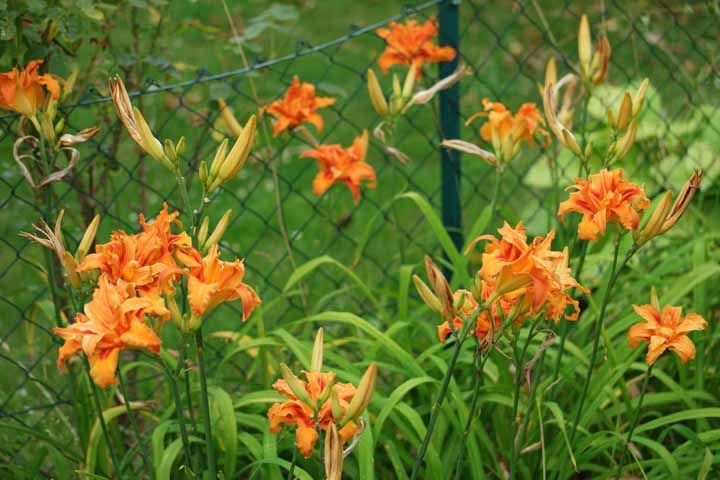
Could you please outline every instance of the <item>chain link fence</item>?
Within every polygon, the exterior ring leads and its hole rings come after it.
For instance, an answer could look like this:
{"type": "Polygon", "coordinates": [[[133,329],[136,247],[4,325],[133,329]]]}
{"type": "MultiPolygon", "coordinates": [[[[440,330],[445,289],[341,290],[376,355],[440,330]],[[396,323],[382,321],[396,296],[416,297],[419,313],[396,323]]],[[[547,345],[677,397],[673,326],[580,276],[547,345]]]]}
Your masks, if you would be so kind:
{"type": "MultiPolygon", "coordinates": [[[[211,159],[217,146],[215,98],[224,98],[241,120],[283,94],[295,75],[316,85],[321,95],[337,97],[337,103],[324,111],[325,127],[318,141],[347,145],[364,129],[371,130],[379,121],[370,106],[366,88],[366,69],[375,67],[385,44],[373,31],[389,22],[415,18],[422,22],[437,14],[438,7],[459,4],[459,60],[471,67],[473,74],[460,82],[460,102],[449,106],[463,121],[480,108],[483,97],[501,101],[514,110],[527,100],[542,103],[538,89],[548,57],[556,57],[560,71],[571,72],[576,58],[576,33],[581,12],[590,14],[594,33],[606,33],[613,47],[608,85],[589,106],[590,137],[599,149],[608,136],[600,125],[606,104],[617,105],[625,88],[634,90],[644,77],[650,77],[652,86],[634,151],[623,165],[631,177],[644,179],[649,194],[655,195],[663,186],[679,185],[695,165],[706,168],[705,195],[717,192],[715,153],[720,145],[720,115],[718,111],[718,4],[714,2],[562,2],[538,1],[498,2],[474,0],[447,3],[437,0],[400,8],[397,17],[349,30],[346,35],[316,46],[299,42],[295,52],[272,60],[255,59],[247,68],[216,74],[200,73],[192,80],[164,86],[151,82],[134,95],[158,138],[188,137],[184,160],[190,178],[202,159],[211,159]]],[[[295,267],[324,254],[333,257],[368,282],[390,310],[397,300],[386,292],[396,292],[399,266],[418,263],[423,254],[440,251],[426,223],[412,204],[390,202],[401,191],[418,191],[440,212],[442,204],[439,105],[414,109],[398,123],[394,145],[411,159],[404,165],[373,142],[367,158],[377,171],[378,188],[365,191],[357,206],[347,191],[338,186],[319,198],[311,192],[315,161],[299,157],[309,146],[299,134],[273,140],[260,133],[254,155],[237,178],[219,192],[207,212],[214,223],[228,207],[234,212],[222,246],[225,257],[245,257],[249,283],[257,289],[267,307],[262,320],[268,330],[323,309],[351,311],[373,318],[373,310],[333,268],[320,269],[303,283],[300,294],[285,295],[284,286],[295,267]],[[359,240],[372,228],[360,261],[355,263],[359,240]]],[[[49,431],[68,422],[69,400],[67,382],[54,365],[59,341],[51,332],[57,321],[52,310],[41,249],[18,236],[45,213],[10,156],[19,120],[7,114],[0,118],[0,147],[5,164],[0,180],[0,278],[3,313],[0,323],[0,428],[2,462],[25,462],[32,456],[33,443],[16,428],[45,426],[49,431]]],[[[97,212],[104,218],[97,238],[104,242],[112,229],[136,230],[139,211],[153,217],[164,201],[179,209],[180,201],[173,179],[149,158],[143,158],[117,120],[110,100],[91,90],[77,104],[62,107],[72,132],[99,123],[102,133],[81,148],[81,161],[67,180],[55,185],[52,218],[64,207],[66,243],[75,246],[87,221],[97,212]]],[[[546,231],[555,217],[547,157],[557,155],[563,183],[570,183],[579,169],[570,156],[552,147],[544,151],[528,149],[508,167],[497,217],[524,221],[532,234],[546,231]]],[[[481,160],[465,156],[458,187],[462,224],[467,228],[490,201],[494,171],[481,160]]],[[[255,333],[256,321],[241,326],[238,309],[223,305],[209,321],[209,330],[255,333]]],[[[462,139],[482,144],[476,125],[461,128],[462,139]]],[[[428,67],[422,83],[432,83],[437,69],[428,67]]],[[[230,380],[243,378],[243,366],[235,365],[230,380]]],[[[441,31],[441,43],[454,44],[456,39],[441,31]]],[[[242,382],[230,382],[229,390],[241,388],[242,382]]],[[[389,77],[380,80],[389,89],[389,77]]]]}

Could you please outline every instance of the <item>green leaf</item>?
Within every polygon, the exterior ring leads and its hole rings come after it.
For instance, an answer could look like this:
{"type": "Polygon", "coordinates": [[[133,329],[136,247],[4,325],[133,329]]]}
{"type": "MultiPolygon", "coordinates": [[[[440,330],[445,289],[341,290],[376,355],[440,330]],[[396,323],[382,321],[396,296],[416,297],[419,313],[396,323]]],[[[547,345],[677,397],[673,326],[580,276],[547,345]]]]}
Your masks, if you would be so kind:
{"type": "MultiPolygon", "coordinates": [[[[357,450],[358,450],[359,477],[365,480],[374,480],[374,443],[372,429],[366,428],[361,435],[361,436],[357,450]]],[[[369,420],[366,412],[363,418],[366,425],[369,425],[369,420]]]]}
{"type": "MultiPolygon", "coordinates": [[[[104,439],[103,430],[99,418],[97,418],[91,431],[87,449],[85,462],[86,466],[86,471],[89,473],[94,474],[97,466],[97,456],[101,444],[100,441],[104,439]]],[[[109,423],[119,416],[127,413],[126,405],[119,405],[104,410],[102,414],[106,424],[109,428],[109,423]]]]}
{"type": "Polygon", "coordinates": [[[282,292],[286,292],[289,290],[311,272],[323,265],[329,264],[337,267],[347,275],[350,280],[357,285],[360,289],[379,311],[382,308],[379,301],[363,281],[351,270],[330,256],[322,256],[317,258],[313,259],[298,267],[291,275],[284,287],[282,292]]]}
{"type": "Polygon", "coordinates": [[[636,428],[636,432],[640,433],[671,424],[683,421],[704,418],[720,418],[720,408],[698,408],[696,409],[691,409],[671,414],[652,420],[640,425],[636,428]]]}
{"type": "Polygon", "coordinates": [[[219,442],[221,449],[225,452],[224,471],[226,478],[235,478],[235,472],[237,461],[237,445],[238,441],[237,428],[237,424],[232,400],[229,394],[223,389],[217,386],[213,386],[208,389],[212,404],[211,413],[213,420],[214,432],[219,442]]]}
{"type": "Polygon", "coordinates": [[[555,418],[555,420],[559,427],[563,436],[568,451],[575,471],[577,471],[577,464],[566,431],[566,426],[563,413],[560,407],[557,403],[553,402],[544,402],[548,407],[555,418]]]}
{"type": "Polygon", "coordinates": [[[385,421],[405,395],[413,389],[423,384],[436,381],[432,377],[426,376],[409,379],[400,385],[399,385],[385,402],[374,423],[374,436],[377,442],[381,435],[383,426],[385,421]]]}

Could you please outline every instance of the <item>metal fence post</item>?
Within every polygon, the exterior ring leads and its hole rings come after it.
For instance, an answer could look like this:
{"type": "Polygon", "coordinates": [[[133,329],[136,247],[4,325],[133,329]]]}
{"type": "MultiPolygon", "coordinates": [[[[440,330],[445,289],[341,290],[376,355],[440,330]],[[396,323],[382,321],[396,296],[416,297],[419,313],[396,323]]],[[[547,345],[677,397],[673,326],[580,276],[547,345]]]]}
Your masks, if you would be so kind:
{"type": "MultiPolygon", "coordinates": [[[[455,246],[460,250],[463,244],[462,217],[460,198],[460,182],[461,176],[460,153],[455,150],[440,148],[441,168],[441,182],[442,216],[443,223],[455,246]]],[[[438,5],[439,39],[439,44],[445,46],[452,46],[458,53],[452,61],[439,63],[439,74],[442,79],[451,74],[457,67],[459,63],[459,0],[446,0],[438,5]]],[[[460,138],[460,89],[459,82],[450,88],[440,93],[440,122],[442,138],[448,139],[460,138]]]]}

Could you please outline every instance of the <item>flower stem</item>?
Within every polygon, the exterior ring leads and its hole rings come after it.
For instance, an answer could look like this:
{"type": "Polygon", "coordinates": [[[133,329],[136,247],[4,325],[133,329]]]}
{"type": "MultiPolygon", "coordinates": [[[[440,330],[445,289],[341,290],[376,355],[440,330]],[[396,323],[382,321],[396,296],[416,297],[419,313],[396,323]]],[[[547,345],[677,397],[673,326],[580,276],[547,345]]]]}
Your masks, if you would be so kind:
{"type": "Polygon", "coordinates": [[[212,434],[208,392],[207,385],[206,371],[204,357],[204,347],[203,343],[202,330],[198,329],[195,333],[195,338],[201,390],[201,410],[203,417],[206,443],[207,459],[207,466],[210,479],[214,480],[217,478],[216,469],[216,461],[215,457],[214,440],[212,434]]]}
{"type": "Polygon", "coordinates": [[[517,453],[518,447],[517,442],[518,430],[517,419],[516,419],[519,406],[520,393],[523,374],[523,363],[528,349],[533,337],[537,321],[533,321],[531,325],[527,339],[521,352],[517,351],[517,337],[515,343],[515,358],[516,367],[515,390],[513,401],[513,406],[511,418],[512,428],[512,434],[510,448],[510,480],[514,479],[516,474],[517,453]]]}
{"type": "Polygon", "coordinates": [[[296,465],[297,457],[297,448],[293,448],[293,453],[291,463],[288,472],[287,480],[293,480],[294,476],[294,470],[296,465]]]}
{"type": "Polygon", "coordinates": [[[654,364],[650,364],[647,369],[640,395],[639,397],[637,410],[626,439],[625,445],[620,457],[618,467],[616,471],[615,478],[620,478],[624,462],[625,455],[627,454],[634,430],[636,427],[641,415],[641,409],[649,381],[652,375],[652,369],[654,364]]]}
{"type": "MultiPolygon", "coordinates": [[[[491,349],[488,349],[480,360],[476,370],[470,408],[468,412],[468,416],[463,434],[463,441],[460,446],[461,450],[456,463],[455,472],[455,480],[462,480],[462,471],[467,451],[467,442],[470,435],[473,422],[475,418],[477,409],[479,405],[479,393],[482,381],[484,366],[490,354],[491,349]]],[[[496,334],[493,335],[493,340],[500,337],[508,326],[512,324],[512,319],[503,324],[496,334]]]]}
{"type": "MultiPolygon", "coordinates": [[[[192,467],[196,471],[195,465],[193,465],[190,448],[190,443],[185,423],[182,403],[181,398],[176,380],[177,373],[173,373],[165,361],[161,359],[160,361],[168,379],[174,400],[177,418],[182,440],[185,459],[188,468],[192,467]]],[[[178,367],[184,362],[186,348],[184,344],[178,358],[178,367]]]]}
{"type": "Polygon", "coordinates": [[[122,478],[121,471],[119,467],[119,463],[117,458],[103,413],[102,407],[99,396],[98,389],[93,380],[90,374],[90,368],[86,357],[85,359],[85,367],[89,382],[92,391],[96,409],[98,413],[98,416],[108,450],[110,454],[112,466],[118,478],[122,478]]]}
{"type": "MultiPolygon", "coordinates": [[[[570,447],[572,448],[582,414],[585,401],[588,392],[591,379],[599,348],[599,342],[601,335],[602,325],[613,288],[621,272],[627,263],[637,250],[637,246],[633,245],[627,253],[618,268],[618,259],[621,236],[617,236],[611,269],[610,277],[604,293],[599,314],[596,319],[594,325],[594,334],[593,347],[588,368],[573,424],[569,438],[570,447]]],[[[560,463],[564,466],[564,461],[560,463]]],[[[560,472],[564,470],[562,466],[560,472]]]]}
{"type": "Polygon", "coordinates": [[[150,463],[147,456],[142,435],[140,433],[137,423],[135,413],[132,411],[125,386],[122,371],[122,369],[118,368],[119,388],[122,395],[131,427],[136,438],[137,443],[139,447],[144,468],[146,472],[151,472],[150,463]]]}
{"type": "Polygon", "coordinates": [[[417,455],[411,475],[410,480],[415,480],[419,473],[433,433],[440,411],[441,406],[446,394],[456,363],[465,340],[471,327],[474,325],[479,314],[488,307],[484,305],[475,311],[470,321],[465,320],[462,330],[456,334],[456,342],[454,350],[446,372],[431,411],[431,415],[426,432],[417,455]]]}

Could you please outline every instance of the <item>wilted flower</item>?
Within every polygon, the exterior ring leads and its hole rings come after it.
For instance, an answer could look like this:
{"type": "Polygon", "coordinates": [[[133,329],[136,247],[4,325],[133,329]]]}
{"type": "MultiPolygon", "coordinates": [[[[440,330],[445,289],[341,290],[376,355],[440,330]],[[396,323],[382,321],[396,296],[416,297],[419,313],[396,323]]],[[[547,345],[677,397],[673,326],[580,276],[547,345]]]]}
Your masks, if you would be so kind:
{"type": "Polygon", "coordinates": [[[672,196],[672,192],[666,192],[661,201],[651,215],[648,221],[643,229],[634,231],[634,237],[635,241],[638,245],[642,245],[651,239],[668,231],[675,225],[688,209],[691,202],[697,191],[704,176],[703,170],[695,170],[684,186],[675,203],[671,207],[672,196]]]}
{"type": "Polygon", "coordinates": [[[64,214],[64,210],[61,210],[56,221],[54,229],[51,229],[44,220],[41,220],[39,225],[33,225],[34,229],[39,233],[40,236],[21,231],[20,235],[45,247],[53,251],[57,256],[67,275],[72,286],[76,288],[80,286],[81,278],[77,269],[77,264],[82,261],[87,253],[90,246],[94,240],[100,220],[100,216],[96,215],[87,228],[79,244],[75,257],[66,251],[62,233],[62,221],[64,214]]]}
{"type": "Polygon", "coordinates": [[[277,118],[276,119],[273,130],[273,135],[276,136],[286,129],[296,127],[304,122],[308,122],[315,126],[318,132],[322,131],[324,124],[323,119],[317,112],[317,110],[334,104],[336,100],[331,97],[317,97],[315,92],[316,90],[314,85],[304,82],[300,82],[299,78],[295,76],[292,83],[286,92],[284,98],[273,102],[267,107],[266,111],[277,118]]]}
{"type": "Polygon", "coordinates": [[[125,127],[133,140],[149,155],[171,170],[175,170],[176,167],[172,159],[167,156],[162,144],[154,135],[142,114],[138,109],[132,106],[129,96],[122,80],[119,76],[109,78],[109,88],[118,117],[125,127]]]}
{"type": "Polygon", "coordinates": [[[608,223],[616,222],[629,230],[637,230],[640,219],[639,211],[646,209],[650,203],[644,192],[643,188],[624,179],[622,169],[611,170],[603,169],[599,173],[591,175],[586,179],[577,179],[575,185],[571,185],[568,189],[575,189],[568,199],[559,205],[558,216],[561,220],[567,212],[577,212],[583,215],[582,219],[578,227],[578,234],[580,239],[597,241],[600,235],[604,235],[608,223]]]}
{"type": "Polygon", "coordinates": [[[422,75],[422,67],[425,62],[432,63],[451,61],[456,57],[456,50],[450,46],[436,46],[432,40],[438,33],[437,21],[433,17],[420,26],[416,20],[409,20],[404,24],[389,22],[389,28],[380,28],[376,30],[377,35],[386,41],[387,45],[378,62],[381,69],[385,74],[392,65],[414,65],[416,69],[416,74],[419,79],[422,75]]]}
{"type": "Polygon", "coordinates": [[[33,60],[21,71],[15,68],[8,72],[0,73],[0,109],[14,111],[28,118],[34,118],[39,108],[44,104],[48,92],[53,100],[57,100],[60,96],[60,86],[57,80],[50,74],[40,74],[39,70],[44,60],[33,60]]]}
{"type": "Polygon", "coordinates": [[[357,137],[349,148],[343,148],[338,144],[320,145],[313,149],[303,152],[301,156],[307,158],[314,158],[321,168],[313,182],[313,190],[316,195],[320,196],[337,182],[344,182],[351,191],[356,204],[360,199],[360,185],[366,180],[368,188],[376,188],[376,175],[372,166],[365,161],[368,145],[368,132],[364,130],[362,135],[357,137]]]}
{"type": "Polygon", "coordinates": [[[100,277],[100,281],[91,301],[85,305],[84,313],[78,313],[74,323],[64,328],[54,328],[53,331],[66,341],[59,351],[58,367],[63,367],[66,360],[82,350],[89,360],[91,377],[97,386],[106,387],[117,383],[115,376],[120,351],[126,349],[145,349],[157,354],[162,342],[153,329],[144,322],[145,315],[158,316],[167,316],[169,313],[160,297],[147,295],[137,297],[132,286],[123,282],[113,285],[107,277],[100,277]]]}
{"type": "Polygon", "coordinates": [[[648,342],[648,350],[646,358],[646,363],[651,366],[663,352],[668,349],[675,352],[679,356],[682,363],[695,358],[696,352],[695,346],[687,335],[690,332],[706,329],[707,323],[699,314],[691,313],[682,318],[682,307],[667,305],[660,310],[656,295],[651,295],[651,304],[641,305],[633,305],[634,310],[645,322],[633,325],[628,332],[628,339],[631,347],[635,348],[642,342],[648,342]]]}

